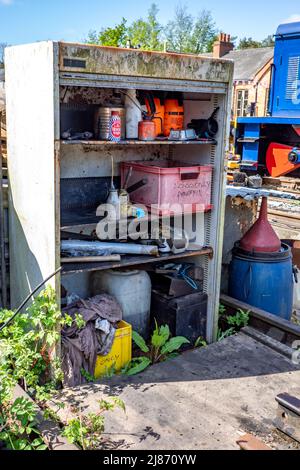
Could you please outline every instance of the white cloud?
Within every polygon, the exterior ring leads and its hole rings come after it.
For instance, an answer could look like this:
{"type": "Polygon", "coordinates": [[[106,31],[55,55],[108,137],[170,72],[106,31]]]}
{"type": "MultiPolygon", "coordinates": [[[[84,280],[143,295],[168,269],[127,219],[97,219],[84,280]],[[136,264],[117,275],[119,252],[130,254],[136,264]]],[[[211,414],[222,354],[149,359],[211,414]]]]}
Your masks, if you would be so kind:
{"type": "Polygon", "coordinates": [[[289,17],[290,18],[285,19],[282,23],[287,23],[300,22],[300,14],[294,14],[289,17]]]}

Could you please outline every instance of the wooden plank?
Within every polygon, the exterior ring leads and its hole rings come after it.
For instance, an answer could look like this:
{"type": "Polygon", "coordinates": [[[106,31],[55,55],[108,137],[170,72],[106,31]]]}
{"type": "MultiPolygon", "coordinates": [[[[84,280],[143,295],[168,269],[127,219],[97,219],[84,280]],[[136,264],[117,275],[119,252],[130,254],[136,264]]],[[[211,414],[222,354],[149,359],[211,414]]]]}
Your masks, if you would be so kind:
{"type": "Polygon", "coordinates": [[[147,145],[216,145],[218,141],[214,140],[200,140],[182,141],[160,140],[149,141],[131,140],[125,140],[118,142],[114,142],[103,140],[98,141],[96,140],[62,140],[62,145],[77,145],[79,144],[89,146],[113,146],[111,147],[120,146],[147,145]]]}
{"type": "Polygon", "coordinates": [[[76,263],[71,263],[63,266],[62,275],[73,274],[83,272],[88,272],[97,271],[120,268],[124,268],[134,266],[144,265],[154,263],[162,263],[166,261],[177,261],[183,259],[195,257],[208,255],[212,256],[213,252],[212,248],[208,247],[194,252],[188,251],[184,253],[176,255],[172,254],[162,255],[158,257],[148,256],[124,256],[119,262],[95,263],[84,263],[80,264],[76,263]]]}
{"type": "Polygon", "coordinates": [[[250,311],[251,316],[256,319],[268,324],[276,327],[295,336],[300,338],[300,327],[287,320],[281,318],[265,311],[247,304],[224,294],[222,294],[220,299],[222,304],[226,306],[231,307],[235,309],[241,309],[245,311],[250,311]]]}
{"type": "Polygon", "coordinates": [[[254,436],[250,434],[246,434],[237,440],[237,444],[240,446],[241,450],[252,451],[271,451],[272,449],[268,446],[266,445],[260,440],[254,436]]]}

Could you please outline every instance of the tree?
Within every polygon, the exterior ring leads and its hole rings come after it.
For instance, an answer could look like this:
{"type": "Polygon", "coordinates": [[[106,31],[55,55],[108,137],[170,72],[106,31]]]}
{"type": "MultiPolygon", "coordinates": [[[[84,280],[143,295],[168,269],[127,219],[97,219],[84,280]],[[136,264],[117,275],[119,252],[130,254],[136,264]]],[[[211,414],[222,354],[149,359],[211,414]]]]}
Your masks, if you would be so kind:
{"type": "Polygon", "coordinates": [[[213,43],[216,38],[217,30],[210,11],[206,10],[202,10],[196,19],[188,13],[185,7],[181,6],[177,6],[175,12],[175,18],[167,24],[165,34],[168,45],[168,49],[178,52],[191,53],[198,54],[211,51],[213,43]]]}
{"type": "Polygon", "coordinates": [[[187,13],[186,9],[182,6],[177,6],[175,10],[175,18],[167,24],[165,31],[166,40],[168,49],[178,52],[191,52],[192,47],[191,43],[193,27],[193,17],[187,13]]]}
{"type": "Polygon", "coordinates": [[[158,21],[157,17],[159,10],[156,4],[154,2],[149,9],[147,19],[145,20],[141,18],[133,22],[131,26],[128,29],[128,39],[130,40],[133,47],[139,47],[145,50],[163,50],[163,44],[161,36],[162,30],[163,28],[158,21]]]}
{"type": "Polygon", "coordinates": [[[275,43],[273,35],[271,35],[267,36],[262,42],[261,41],[262,47],[274,47],[275,45],[275,43]]]}
{"type": "Polygon", "coordinates": [[[260,41],[256,41],[251,38],[253,37],[246,38],[246,37],[240,40],[238,47],[238,49],[246,49],[253,48],[270,47],[274,47],[275,43],[272,35],[268,35],[264,40],[260,41]]]}
{"type": "Polygon", "coordinates": [[[243,49],[256,48],[260,48],[261,46],[261,42],[253,40],[253,38],[251,37],[247,38],[245,37],[241,39],[238,45],[238,49],[242,50],[243,49]]]}
{"type": "Polygon", "coordinates": [[[3,68],[4,66],[4,55],[5,47],[6,47],[9,45],[5,43],[0,43],[0,68],[3,68]]]}
{"type": "Polygon", "coordinates": [[[192,52],[198,54],[207,52],[211,52],[213,48],[213,44],[217,38],[217,32],[215,24],[213,20],[211,12],[207,10],[201,10],[203,11],[199,14],[194,26],[192,37],[192,44],[193,48],[192,52]]]}
{"type": "Polygon", "coordinates": [[[126,47],[129,40],[133,47],[138,47],[145,50],[163,50],[163,45],[165,39],[167,41],[168,49],[177,52],[190,53],[199,54],[212,51],[214,41],[217,39],[217,30],[211,12],[203,9],[195,19],[184,6],[178,5],[175,10],[175,17],[166,26],[162,26],[158,20],[158,14],[159,10],[157,5],[153,3],[148,12],[146,19],[140,18],[128,26],[125,18],[116,26],[103,29],[98,33],[95,31],[91,31],[88,36],[86,42],[90,44],[96,44],[109,46],[126,47]]]}
{"type": "Polygon", "coordinates": [[[90,31],[90,32],[86,41],[89,44],[96,44],[104,46],[125,47],[126,45],[128,35],[127,20],[123,17],[121,22],[113,27],[103,28],[98,35],[96,31],[90,31]]]}

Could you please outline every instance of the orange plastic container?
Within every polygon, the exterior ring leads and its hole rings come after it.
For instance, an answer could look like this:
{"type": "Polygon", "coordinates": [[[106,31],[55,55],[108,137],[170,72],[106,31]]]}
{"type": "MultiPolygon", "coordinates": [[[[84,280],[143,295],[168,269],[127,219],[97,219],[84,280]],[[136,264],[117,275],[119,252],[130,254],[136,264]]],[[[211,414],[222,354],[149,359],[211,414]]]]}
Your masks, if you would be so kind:
{"type": "MultiPolygon", "coordinates": [[[[156,110],[153,120],[155,124],[156,136],[158,136],[163,135],[164,129],[165,110],[165,106],[161,103],[161,99],[159,98],[154,98],[154,102],[156,110]]],[[[149,115],[151,114],[151,110],[148,100],[146,103],[149,115]]]]}
{"type": "Polygon", "coordinates": [[[180,106],[177,99],[165,99],[165,107],[164,130],[164,136],[169,137],[171,130],[182,130],[184,127],[184,106],[180,106]]]}

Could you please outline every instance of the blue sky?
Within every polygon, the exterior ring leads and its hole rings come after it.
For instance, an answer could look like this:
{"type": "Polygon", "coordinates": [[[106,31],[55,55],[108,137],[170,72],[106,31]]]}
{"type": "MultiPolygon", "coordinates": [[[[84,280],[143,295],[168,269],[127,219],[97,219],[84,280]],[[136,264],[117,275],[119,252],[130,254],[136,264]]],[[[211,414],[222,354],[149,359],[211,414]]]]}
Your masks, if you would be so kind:
{"type": "MultiPolygon", "coordinates": [[[[148,8],[153,1],[129,0],[41,0],[0,0],[0,42],[15,44],[31,42],[39,40],[50,40],[82,41],[86,36],[89,30],[94,29],[98,30],[102,27],[113,25],[124,16],[130,21],[146,14],[148,8]]],[[[295,19],[300,21],[300,0],[276,0],[270,1],[264,0],[250,0],[242,2],[241,0],[187,0],[180,3],[186,5],[191,14],[196,14],[203,8],[211,10],[219,29],[238,37],[251,36],[256,39],[262,39],[268,35],[274,33],[278,24],[289,19],[295,19]]],[[[162,23],[166,23],[172,16],[177,0],[158,0],[156,4],[160,7],[159,18],[162,23]]]]}

